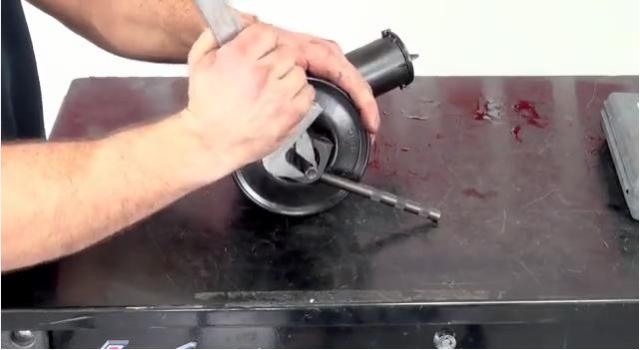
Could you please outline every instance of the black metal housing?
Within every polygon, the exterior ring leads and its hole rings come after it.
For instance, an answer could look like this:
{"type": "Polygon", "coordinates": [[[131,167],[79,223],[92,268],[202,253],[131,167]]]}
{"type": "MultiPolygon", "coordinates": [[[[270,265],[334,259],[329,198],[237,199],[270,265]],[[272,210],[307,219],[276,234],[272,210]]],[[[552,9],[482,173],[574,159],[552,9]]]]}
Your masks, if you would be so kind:
{"type": "Polygon", "coordinates": [[[404,88],[413,82],[414,78],[414,70],[411,56],[402,40],[394,33],[390,30],[384,30],[381,38],[365,46],[351,52],[346,55],[347,59],[357,68],[372,88],[374,95],[379,96],[398,87],[404,88]]]}
{"type": "MultiPolygon", "coordinates": [[[[310,82],[316,89],[316,102],[320,104],[324,111],[310,129],[311,133],[318,134],[331,140],[334,145],[333,155],[327,170],[357,181],[364,175],[368,161],[370,149],[369,135],[365,129],[357,108],[347,93],[335,85],[322,79],[310,78],[310,82]]],[[[303,216],[316,214],[335,206],[346,197],[349,193],[321,183],[303,184],[277,179],[268,173],[261,162],[257,162],[238,171],[233,175],[236,182],[245,195],[261,207],[275,213],[292,216],[303,216]]],[[[363,75],[372,87],[374,95],[378,96],[398,87],[404,87],[414,80],[414,72],[410,56],[403,43],[398,36],[389,30],[384,30],[381,38],[347,55],[347,57],[363,75]]]]}
{"type": "MultiPolygon", "coordinates": [[[[334,85],[323,80],[311,78],[310,82],[316,88],[316,101],[323,108],[324,112],[312,126],[311,131],[327,138],[333,142],[334,150],[328,168],[354,180],[358,180],[363,176],[368,162],[369,150],[369,138],[356,109],[347,94],[334,85]]],[[[278,214],[297,216],[309,215],[321,212],[337,204],[347,196],[347,192],[318,182],[309,184],[290,182],[276,178],[268,173],[261,162],[256,162],[236,172],[234,177],[241,190],[254,202],[263,208],[278,214]]]]}

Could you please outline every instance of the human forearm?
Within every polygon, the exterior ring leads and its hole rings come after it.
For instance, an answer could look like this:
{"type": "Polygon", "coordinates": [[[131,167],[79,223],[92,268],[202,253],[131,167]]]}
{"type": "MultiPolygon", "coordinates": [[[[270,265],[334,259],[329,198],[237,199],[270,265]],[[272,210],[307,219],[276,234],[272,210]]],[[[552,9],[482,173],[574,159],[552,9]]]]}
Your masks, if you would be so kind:
{"type": "MultiPolygon", "coordinates": [[[[115,54],[129,58],[159,62],[185,62],[189,49],[206,25],[193,0],[176,0],[172,1],[156,0],[29,0],[39,8],[55,17],[76,32],[90,40],[97,45],[115,54]]],[[[378,107],[370,87],[353,65],[348,61],[336,43],[312,36],[275,28],[279,31],[278,45],[294,50],[297,63],[314,76],[332,81],[348,93],[360,110],[367,129],[374,134],[378,131],[380,121],[378,107]]],[[[237,11],[245,26],[258,22],[255,16],[237,11]]],[[[219,45],[215,42],[211,49],[216,49],[219,45]]]]}
{"type": "Polygon", "coordinates": [[[294,55],[277,47],[277,33],[272,27],[255,24],[245,30],[223,50],[214,53],[215,43],[207,32],[203,33],[193,46],[189,55],[189,100],[187,108],[178,114],[155,123],[126,130],[101,140],[80,142],[37,144],[3,144],[2,151],[2,269],[6,271],[40,263],[77,252],[146,217],[181,197],[275,151],[293,131],[312,104],[315,94],[303,70],[294,63],[294,55]]]}
{"type": "Polygon", "coordinates": [[[223,151],[215,152],[204,146],[182,116],[173,116],[161,122],[121,132],[102,140],[85,142],[2,145],[2,269],[6,271],[69,255],[93,244],[155,212],[188,193],[224,176],[238,166],[223,151]]]}
{"type": "MultiPolygon", "coordinates": [[[[56,18],[73,30],[104,49],[118,55],[134,59],[158,62],[184,63],[191,47],[206,25],[193,0],[174,0],[170,1],[154,0],[64,0],[30,0],[33,4],[56,18]]],[[[255,22],[254,16],[239,13],[245,24],[255,22]]]]}

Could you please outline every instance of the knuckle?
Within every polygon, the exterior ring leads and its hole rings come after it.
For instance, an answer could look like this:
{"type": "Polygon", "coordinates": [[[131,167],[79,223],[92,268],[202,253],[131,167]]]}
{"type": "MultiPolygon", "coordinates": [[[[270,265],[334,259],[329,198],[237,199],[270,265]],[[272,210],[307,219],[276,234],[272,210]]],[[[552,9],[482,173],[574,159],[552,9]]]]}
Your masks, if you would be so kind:
{"type": "Polygon", "coordinates": [[[264,32],[263,24],[261,23],[253,23],[246,27],[244,31],[242,32],[241,33],[240,37],[245,37],[252,38],[258,36],[263,30],[264,32]]]}
{"type": "Polygon", "coordinates": [[[327,45],[330,49],[336,53],[338,53],[342,54],[342,49],[337,42],[330,40],[326,40],[327,45]]]}
{"type": "Polygon", "coordinates": [[[305,70],[301,67],[296,65],[292,70],[292,74],[294,74],[294,77],[296,82],[305,81],[307,80],[307,78],[305,70]]]}
{"type": "Polygon", "coordinates": [[[279,48],[274,54],[276,55],[274,62],[271,64],[280,64],[289,65],[293,66],[295,63],[295,56],[287,49],[283,48],[279,48]]]}
{"type": "Polygon", "coordinates": [[[335,68],[333,69],[327,69],[326,73],[325,74],[328,79],[335,83],[339,85],[343,85],[343,82],[345,78],[345,73],[344,73],[342,68],[335,68]]]}
{"type": "Polygon", "coordinates": [[[330,47],[326,45],[322,45],[321,48],[321,55],[326,58],[327,58],[331,57],[335,55],[335,53],[330,47]]]}
{"type": "Polygon", "coordinates": [[[281,47],[282,55],[283,55],[283,59],[286,59],[290,61],[295,61],[297,57],[295,50],[289,47],[281,47]]]}
{"type": "Polygon", "coordinates": [[[326,57],[332,58],[341,56],[339,50],[337,50],[330,44],[325,42],[324,45],[321,45],[322,54],[326,57]]]}
{"type": "Polygon", "coordinates": [[[280,55],[279,60],[280,64],[284,65],[285,66],[290,67],[295,65],[295,58],[288,54],[284,53],[280,55]]]}
{"type": "Polygon", "coordinates": [[[315,100],[316,96],[316,92],[315,88],[312,87],[314,86],[308,85],[307,88],[309,91],[309,100],[313,102],[315,100]]]}
{"type": "Polygon", "coordinates": [[[322,48],[324,54],[342,54],[342,50],[340,46],[334,41],[325,39],[320,39],[319,38],[311,40],[311,43],[316,45],[322,48]]]}
{"type": "Polygon", "coordinates": [[[257,37],[257,40],[261,41],[263,43],[269,44],[277,41],[278,36],[276,31],[273,26],[267,25],[261,25],[258,27],[262,28],[256,33],[257,37]]]}
{"type": "Polygon", "coordinates": [[[261,44],[265,45],[277,39],[277,35],[276,32],[272,26],[260,23],[255,23],[257,24],[252,24],[247,27],[241,32],[237,38],[232,41],[239,51],[241,51],[244,53],[248,52],[250,47],[257,44],[261,44]]]}
{"type": "Polygon", "coordinates": [[[259,19],[257,15],[244,13],[244,19],[247,23],[252,24],[254,24],[259,23],[259,19]]]}
{"type": "Polygon", "coordinates": [[[251,28],[252,31],[258,33],[263,33],[267,31],[271,31],[273,30],[273,26],[269,24],[262,22],[257,22],[255,23],[250,25],[247,29],[251,28]]]}

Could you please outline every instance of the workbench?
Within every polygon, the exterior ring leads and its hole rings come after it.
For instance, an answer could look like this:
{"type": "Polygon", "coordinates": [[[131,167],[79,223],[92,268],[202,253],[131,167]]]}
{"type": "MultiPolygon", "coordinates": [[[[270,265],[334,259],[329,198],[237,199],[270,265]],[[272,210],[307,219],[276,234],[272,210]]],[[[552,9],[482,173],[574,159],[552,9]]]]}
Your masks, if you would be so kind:
{"type": "MultiPolygon", "coordinates": [[[[244,197],[230,177],[192,194],[99,245],[54,263],[2,276],[2,331],[24,329],[47,331],[51,347],[99,347],[108,340],[129,340],[129,347],[177,347],[193,340],[200,347],[423,347],[451,345],[453,339],[459,347],[638,347],[638,223],[629,216],[600,124],[603,102],[611,92],[638,92],[638,77],[541,77],[419,78],[408,89],[391,92],[380,99],[382,125],[364,182],[438,207],[444,214],[439,226],[352,195],[325,214],[304,218],[287,218],[266,213],[244,197]]],[[[90,78],[73,81],[50,138],[56,140],[104,136],[124,126],[160,118],[180,110],[187,102],[187,81],[183,78],[90,78]]]]}

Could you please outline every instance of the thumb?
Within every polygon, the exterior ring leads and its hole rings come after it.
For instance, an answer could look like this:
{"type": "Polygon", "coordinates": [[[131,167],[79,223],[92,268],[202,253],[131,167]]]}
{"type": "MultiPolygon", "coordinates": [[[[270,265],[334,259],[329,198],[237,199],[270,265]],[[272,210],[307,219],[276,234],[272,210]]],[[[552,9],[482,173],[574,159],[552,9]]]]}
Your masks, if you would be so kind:
{"type": "Polygon", "coordinates": [[[214,37],[210,30],[206,29],[195,42],[192,47],[189,53],[188,59],[188,63],[191,67],[200,61],[211,51],[215,50],[218,46],[214,37]]]}

